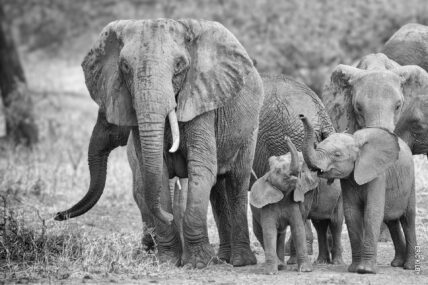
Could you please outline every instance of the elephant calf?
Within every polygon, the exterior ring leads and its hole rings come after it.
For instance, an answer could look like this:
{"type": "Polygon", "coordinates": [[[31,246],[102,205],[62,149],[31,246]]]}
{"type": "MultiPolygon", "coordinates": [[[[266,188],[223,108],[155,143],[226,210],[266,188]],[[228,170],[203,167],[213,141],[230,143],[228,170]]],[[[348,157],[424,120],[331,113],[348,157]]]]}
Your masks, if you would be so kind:
{"type": "Polygon", "coordinates": [[[314,189],[318,186],[318,179],[315,172],[310,171],[303,162],[303,158],[289,138],[287,136],[286,142],[290,152],[285,155],[277,157],[273,156],[269,158],[269,164],[270,168],[269,172],[255,182],[251,188],[250,201],[253,218],[254,233],[265,251],[265,274],[273,274],[277,273],[278,269],[283,269],[284,265],[284,248],[286,229],[288,225],[290,225],[297,253],[297,257],[298,271],[312,271],[312,266],[307,256],[305,230],[304,221],[308,215],[311,206],[314,193],[314,189]]]}
{"type": "Polygon", "coordinates": [[[362,273],[376,273],[377,244],[381,222],[385,221],[390,231],[395,246],[395,256],[390,265],[397,267],[403,267],[407,269],[415,269],[415,248],[416,244],[415,223],[415,207],[414,164],[411,151],[406,143],[388,130],[374,127],[358,130],[353,135],[345,133],[333,134],[314,147],[315,139],[313,130],[311,125],[304,115],[300,115],[305,127],[305,135],[303,153],[304,158],[310,169],[317,170],[320,177],[331,179],[341,179],[344,213],[351,245],[352,255],[352,264],[348,267],[348,271],[362,273]],[[404,231],[405,239],[400,229],[400,221],[404,231]]]}
{"type": "MultiPolygon", "coordinates": [[[[337,180],[330,184],[326,179],[320,179],[318,187],[316,191],[308,217],[312,222],[317,232],[318,242],[318,256],[314,263],[317,264],[343,264],[342,253],[341,236],[344,216],[343,215],[343,206],[340,183],[337,180]],[[332,247],[329,246],[328,231],[329,227],[332,235],[331,238],[332,247]]],[[[296,258],[293,239],[290,236],[290,259],[286,262],[289,264],[296,264],[296,258]]],[[[311,230],[310,226],[306,228],[306,235],[311,230]]]]}

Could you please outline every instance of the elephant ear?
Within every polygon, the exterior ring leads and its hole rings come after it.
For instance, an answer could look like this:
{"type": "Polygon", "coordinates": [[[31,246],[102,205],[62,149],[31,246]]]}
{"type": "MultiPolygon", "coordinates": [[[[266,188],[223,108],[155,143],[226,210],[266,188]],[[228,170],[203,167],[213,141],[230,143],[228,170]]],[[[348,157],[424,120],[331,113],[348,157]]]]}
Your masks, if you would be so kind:
{"type": "Polygon", "coordinates": [[[179,121],[188,121],[201,114],[221,107],[229,100],[233,97],[238,95],[244,86],[246,77],[254,67],[251,59],[243,47],[230,31],[219,23],[210,21],[186,19],[183,19],[178,21],[183,24],[187,29],[188,49],[191,59],[190,67],[183,87],[178,97],[177,116],[179,121]]]}
{"type": "Polygon", "coordinates": [[[398,160],[400,149],[398,139],[398,137],[394,134],[385,129],[377,128],[365,128],[354,133],[354,138],[359,149],[359,153],[355,163],[354,174],[355,182],[359,185],[365,184],[376,178],[383,173],[398,160]]]}
{"type": "Polygon", "coordinates": [[[428,94],[428,74],[425,70],[418,66],[414,65],[407,65],[405,66],[401,66],[397,68],[392,70],[395,73],[401,78],[401,84],[403,91],[404,96],[407,100],[421,94],[428,94]]]}
{"type": "Polygon", "coordinates": [[[296,185],[296,188],[293,195],[293,198],[295,202],[304,202],[304,197],[305,193],[314,189],[318,186],[319,182],[319,179],[316,171],[311,171],[306,164],[307,163],[303,163],[302,166],[296,185]]]}
{"type": "Polygon", "coordinates": [[[330,83],[326,85],[323,91],[323,98],[324,104],[336,130],[341,132],[347,129],[352,132],[357,129],[356,124],[357,124],[352,102],[352,80],[362,74],[363,70],[347,65],[338,65],[333,72],[330,79],[330,83]]]}
{"type": "Polygon", "coordinates": [[[130,94],[126,86],[119,69],[119,57],[120,51],[123,45],[120,38],[120,33],[127,21],[117,21],[111,23],[104,28],[95,44],[83,60],[82,65],[83,70],[87,87],[92,98],[100,107],[100,109],[104,112],[109,123],[121,126],[137,126],[137,121],[135,111],[134,111],[130,94]]]}
{"type": "Polygon", "coordinates": [[[251,188],[250,199],[250,204],[257,208],[261,208],[269,204],[272,204],[278,202],[283,199],[284,195],[280,190],[272,186],[267,180],[269,172],[255,182],[251,188]]]}

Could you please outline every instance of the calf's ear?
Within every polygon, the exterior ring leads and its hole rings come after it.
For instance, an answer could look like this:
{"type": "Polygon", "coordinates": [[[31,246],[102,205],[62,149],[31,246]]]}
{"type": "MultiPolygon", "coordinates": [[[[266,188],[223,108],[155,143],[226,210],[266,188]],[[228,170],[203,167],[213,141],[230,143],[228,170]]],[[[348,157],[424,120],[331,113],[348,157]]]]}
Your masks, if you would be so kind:
{"type": "Polygon", "coordinates": [[[383,173],[398,160],[400,148],[399,146],[398,137],[394,134],[385,129],[377,128],[365,128],[354,133],[354,136],[356,143],[360,150],[356,162],[355,161],[354,176],[355,182],[359,185],[365,184],[376,178],[383,173]]]}
{"type": "Polygon", "coordinates": [[[293,198],[295,202],[304,202],[304,197],[305,193],[314,189],[318,186],[319,182],[319,179],[317,175],[317,172],[313,171],[312,171],[307,167],[306,163],[303,163],[301,172],[300,173],[296,184],[296,188],[294,192],[293,198]]]}
{"type": "Polygon", "coordinates": [[[250,198],[250,204],[257,208],[261,208],[269,204],[272,204],[280,201],[285,195],[278,189],[272,186],[267,180],[268,173],[266,174],[257,180],[253,185],[251,189],[250,198]]]}

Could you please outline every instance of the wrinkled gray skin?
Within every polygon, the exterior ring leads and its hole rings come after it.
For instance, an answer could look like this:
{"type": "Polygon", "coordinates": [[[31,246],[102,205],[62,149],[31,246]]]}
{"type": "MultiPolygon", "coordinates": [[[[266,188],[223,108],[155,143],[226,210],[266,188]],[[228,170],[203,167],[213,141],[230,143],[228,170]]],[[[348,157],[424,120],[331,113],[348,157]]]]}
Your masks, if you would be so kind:
{"type": "Polygon", "coordinates": [[[221,24],[209,21],[160,19],[156,20],[128,20],[112,22],[103,29],[97,42],[85,58],[82,65],[90,95],[99,106],[99,118],[92,135],[89,150],[91,178],[91,185],[87,194],[80,202],[68,210],[57,214],[56,219],[62,220],[80,215],[90,209],[100,197],[104,188],[107,158],[110,151],[125,142],[121,139],[128,137],[131,130],[143,184],[141,196],[153,216],[158,240],[158,254],[161,262],[167,261],[199,268],[206,266],[214,254],[208,240],[207,227],[207,210],[210,192],[233,202],[226,204],[211,195],[218,225],[221,230],[226,224],[231,226],[229,250],[231,263],[236,266],[253,264],[257,261],[250,249],[247,219],[247,193],[257,134],[258,116],[264,98],[261,80],[250,58],[238,40],[221,24]],[[171,222],[173,217],[161,192],[168,187],[168,177],[188,177],[188,199],[183,221],[184,250],[181,245],[179,230],[171,222]],[[120,138],[108,130],[120,129],[120,138]],[[187,251],[186,258],[182,260],[182,251],[187,251]]]}
{"type": "MultiPolygon", "coordinates": [[[[260,115],[260,121],[259,130],[253,167],[257,177],[261,177],[269,171],[268,159],[272,156],[279,156],[289,152],[288,148],[284,140],[284,136],[288,136],[296,146],[299,151],[301,149],[303,141],[304,131],[303,125],[299,119],[297,114],[305,114],[310,120],[314,127],[317,138],[320,141],[326,138],[329,134],[334,133],[334,129],[323,104],[314,92],[305,85],[283,75],[274,75],[262,74],[263,82],[265,93],[265,100],[260,115]]],[[[340,241],[337,241],[330,254],[327,244],[323,242],[319,243],[320,254],[317,259],[320,263],[327,262],[332,259],[326,258],[332,254],[338,257],[333,257],[334,262],[339,263],[341,250],[340,241]]],[[[337,220],[337,226],[334,230],[336,237],[341,230],[343,218],[343,214],[339,208],[333,215],[332,220],[337,220]]],[[[321,192],[332,193],[337,193],[336,185],[328,186],[323,182],[321,185],[321,192]]],[[[320,225],[317,230],[319,240],[324,240],[324,229],[326,221],[319,221],[320,225]]],[[[329,209],[335,208],[329,201],[323,199],[319,205],[329,209]],[[324,202],[329,203],[324,205],[324,202]]],[[[326,215],[315,210],[312,217],[316,219],[324,220],[326,215]]],[[[307,242],[310,249],[312,245],[312,234],[307,232],[307,242]]],[[[257,236],[256,231],[261,232],[261,229],[253,219],[253,230],[257,236]]],[[[288,262],[293,263],[297,262],[294,255],[288,262]]],[[[310,224],[307,223],[306,230],[311,230],[310,224]]],[[[252,176],[250,185],[256,180],[252,176]]]]}
{"type": "Polygon", "coordinates": [[[290,153],[280,156],[273,156],[268,159],[269,171],[255,182],[251,188],[250,201],[253,218],[254,233],[265,251],[265,274],[276,274],[280,269],[284,269],[284,247],[286,230],[289,225],[296,249],[297,269],[299,271],[307,272],[312,271],[312,266],[306,252],[306,242],[304,221],[308,216],[312,203],[314,192],[318,185],[318,180],[316,172],[310,171],[303,162],[303,157],[296,149],[289,138],[287,136],[287,143],[290,153]]]}
{"type": "MultiPolygon", "coordinates": [[[[308,217],[312,222],[317,232],[318,242],[318,256],[314,263],[315,264],[344,264],[342,257],[342,253],[341,236],[344,218],[342,197],[340,183],[336,181],[329,185],[326,179],[320,179],[317,192],[316,191],[308,217]]],[[[287,262],[287,264],[295,264],[297,260],[295,254],[294,246],[292,238],[290,238],[290,258],[287,262]]],[[[309,231],[311,231],[309,220],[306,222],[305,229],[307,236],[309,231]]]]}
{"type": "MultiPolygon", "coordinates": [[[[426,71],[428,71],[428,27],[420,24],[407,24],[400,28],[386,43],[382,51],[387,56],[401,65],[418,65],[426,71]]],[[[414,92],[412,98],[406,102],[402,113],[397,123],[395,133],[401,137],[409,146],[413,154],[428,154],[428,110],[427,106],[428,98],[428,88],[418,92],[414,92]]]]}
{"type": "MultiPolygon", "coordinates": [[[[422,133],[420,126],[425,125],[428,121],[423,121],[421,116],[417,122],[406,117],[401,120],[402,111],[416,94],[427,94],[428,86],[428,75],[421,67],[414,65],[408,65],[402,66],[382,53],[366,55],[359,62],[356,67],[340,65],[333,71],[330,82],[323,91],[323,101],[335,127],[338,132],[346,131],[351,134],[357,130],[366,127],[382,127],[394,132],[396,126],[401,126],[402,130],[395,130],[401,132],[407,127],[419,131],[411,131],[406,138],[402,137],[410,146],[413,154],[421,153],[422,149],[427,147],[426,141],[427,133],[422,133]]],[[[383,231],[381,235],[381,240],[387,239],[388,235],[383,231]]],[[[414,61],[402,62],[404,64],[414,64],[414,61]]]]}
{"type": "Polygon", "coordinates": [[[323,101],[332,120],[333,125],[338,132],[346,131],[351,134],[362,128],[369,127],[381,127],[393,132],[400,116],[402,108],[406,102],[416,94],[428,89],[428,75],[421,67],[414,65],[401,66],[381,53],[364,56],[359,62],[356,67],[345,65],[338,65],[332,74],[330,82],[326,86],[323,92],[323,101]]]}
{"type": "Polygon", "coordinates": [[[387,130],[378,128],[368,128],[357,131],[353,135],[344,133],[333,134],[316,146],[312,128],[309,122],[302,115],[302,119],[305,124],[305,145],[303,149],[303,154],[305,161],[311,169],[317,170],[320,177],[341,180],[345,219],[351,244],[352,256],[352,264],[348,267],[348,271],[362,273],[376,273],[377,242],[382,221],[386,223],[390,231],[395,247],[395,256],[390,265],[410,269],[415,269],[415,248],[416,244],[415,225],[415,204],[414,165],[411,151],[405,142],[387,130]],[[405,239],[400,229],[400,222],[404,232],[405,239]]]}
{"type": "MultiPolygon", "coordinates": [[[[257,150],[253,165],[255,172],[262,176],[269,170],[266,154],[277,155],[289,152],[284,140],[285,135],[290,136],[300,150],[303,140],[303,126],[298,118],[297,113],[304,113],[311,117],[317,133],[320,139],[324,138],[334,131],[331,122],[326,113],[323,105],[315,93],[303,84],[285,76],[279,75],[262,75],[266,98],[262,108],[260,119],[261,124],[258,136],[257,150]]],[[[134,197],[140,209],[144,224],[149,227],[155,227],[153,218],[145,205],[143,194],[143,182],[138,167],[138,161],[131,137],[128,143],[128,158],[133,174],[134,185],[133,189],[134,197]]],[[[161,194],[169,210],[176,205],[173,210],[174,222],[181,222],[176,216],[185,209],[185,202],[180,204],[177,200],[183,202],[183,198],[173,198],[186,196],[185,182],[180,180],[184,190],[175,193],[172,198],[169,190],[161,194]]],[[[224,227],[219,227],[220,244],[218,258],[230,263],[230,236],[231,228],[227,222],[224,227]]],[[[211,198],[212,207],[216,209],[216,203],[228,203],[226,197],[221,197],[218,192],[211,191],[211,198]]],[[[146,234],[144,238],[147,247],[150,247],[151,236],[146,234]]],[[[327,246],[319,242],[320,252],[328,252],[327,246]]],[[[337,248],[334,252],[341,252],[339,242],[337,248]]],[[[164,185],[168,185],[168,180],[165,176],[164,185]]],[[[256,180],[252,177],[251,186],[256,180]]],[[[337,216],[344,216],[340,211],[337,216]]],[[[164,165],[169,165],[167,160],[164,165]]],[[[331,189],[337,189],[333,185],[331,189]]],[[[327,192],[329,187],[325,187],[327,192]]]]}

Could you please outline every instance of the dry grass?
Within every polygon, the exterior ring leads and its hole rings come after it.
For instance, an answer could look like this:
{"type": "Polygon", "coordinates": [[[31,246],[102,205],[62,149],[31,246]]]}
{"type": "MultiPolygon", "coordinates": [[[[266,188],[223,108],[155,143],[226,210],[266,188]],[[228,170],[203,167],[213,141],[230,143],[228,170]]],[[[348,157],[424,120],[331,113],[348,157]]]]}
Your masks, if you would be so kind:
{"type": "MultiPolygon", "coordinates": [[[[140,216],[131,194],[131,173],[127,162],[124,148],[114,151],[109,161],[108,177],[105,192],[98,204],[87,215],[65,222],[57,222],[52,219],[54,214],[76,202],[86,191],[89,181],[86,152],[92,127],[96,117],[96,106],[86,93],[80,68],[70,63],[52,61],[35,64],[35,56],[24,59],[27,64],[27,74],[36,104],[37,122],[41,129],[41,143],[31,151],[19,147],[1,146],[0,154],[0,281],[43,282],[54,281],[81,282],[85,281],[120,282],[139,282],[150,279],[154,282],[196,283],[215,282],[222,275],[237,283],[260,282],[273,282],[253,268],[234,269],[226,265],[215,266],[201,271],[179,269],[169,265],[159,265],[154,255],[143,252],[140,241],[142,226],[140,216]]],[[[418,241],[425,246],[428,242],[428,163],[426,157],[415,157],[418,211],[417,226],[418,241]]],[[[331,277],[328,270],[315,273],[314,279],[308,275],[303,279],[296,274],[292,277],[310,284],[312,281],[337,284],[347,281],[338,275],[331,277]]],[[[213,218],[211,213],[208,218],[210,239],[213,244],[219,243],[213,218]]],[[[263,252],[252,234],[252,245],[258,256],[259,261],[263,261],[263,252]]],[[[349,247],[349,242],[344,232],[344,244],[349,247]]],[[[344,260],[349,263],[349,249],[344,260]]]]}

